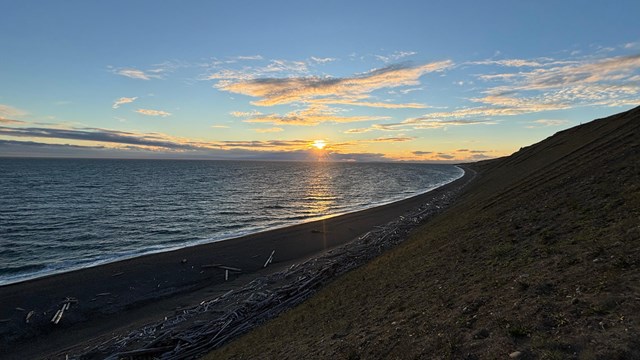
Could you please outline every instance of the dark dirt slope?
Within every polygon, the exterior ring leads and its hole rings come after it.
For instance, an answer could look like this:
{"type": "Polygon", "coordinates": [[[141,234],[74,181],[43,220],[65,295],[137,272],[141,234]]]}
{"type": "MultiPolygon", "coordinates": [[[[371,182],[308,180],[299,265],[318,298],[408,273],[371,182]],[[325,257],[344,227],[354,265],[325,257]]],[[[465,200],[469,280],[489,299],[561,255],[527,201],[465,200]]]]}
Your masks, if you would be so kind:
{"type": "Polygon", "coordinates": [[[411,239],[365,266],[337,279],[304,304],[212,354],[211,358],[267,358],[290,359],[307,358],[368,359],[372,358],[479,359],[509,358],[532,359],[640,359],[640,107],[630,111],[569,129],[505,158],[473,164],[479,175],[456,205],[423,226],[411,239]]]}

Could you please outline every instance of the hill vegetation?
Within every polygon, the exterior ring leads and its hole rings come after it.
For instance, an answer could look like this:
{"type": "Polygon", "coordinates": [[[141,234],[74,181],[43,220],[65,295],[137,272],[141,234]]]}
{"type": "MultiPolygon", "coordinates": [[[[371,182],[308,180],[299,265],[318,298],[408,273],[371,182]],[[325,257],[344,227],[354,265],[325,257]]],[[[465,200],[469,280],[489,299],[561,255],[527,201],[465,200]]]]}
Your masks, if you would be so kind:
{"type": "Polygon", "coordinates": [[[640,359],[640,107],[626,112],[565,130],[537,144],[524,148],[509,157],[467,165],[479,174],[458,201],[443,213],[425,224],[401,245],[360,268],[338,278],[305,303],[210,355],[211,359],[300,358],[368,359],[374,358],[477,359],[500,358],[539,359],[640,359]]]}

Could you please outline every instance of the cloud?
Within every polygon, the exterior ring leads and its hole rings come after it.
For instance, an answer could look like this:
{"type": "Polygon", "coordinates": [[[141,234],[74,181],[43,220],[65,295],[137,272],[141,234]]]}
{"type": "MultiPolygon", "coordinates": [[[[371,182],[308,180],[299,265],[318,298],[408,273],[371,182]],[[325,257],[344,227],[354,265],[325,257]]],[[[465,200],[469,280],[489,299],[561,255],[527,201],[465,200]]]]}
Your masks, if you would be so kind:
{"type": "Polygon", "coordinates": [[[268,133],[281,132],[285,130],[282,128],[277,127],[274,127],[270,128],[254,128],[253,130],[259,133],[268,133]]]}
{"type": "Polygon", "coordinates": [[[323,64],[336,61],[338,59],[329,57],[325,58],[321,58],[312,56],[311,59],[314,63],[323,64]]]}
{"type": "Polygon", "coordinates": [[[3,118],[18,117],[26,115],[26,112],[22,110],[8,105],[0,104],[0,118],[3,118]]]}
{"type": "Polygon", "coordinates": [[[479,65],[496,65],[510,67],[539,67],[543,66],[543,63],[534,60],[514,59],[505,59],[503,60],[486,60],[480,61],[470,62],[470,64],[479,65]]]}
{"type": "Polygon", "coordinates": [[[485,154],[488,151],[463,149],[459,149],[451,152],[417,151],[410,152],[415,158],[407,158],[411,160],[430,161],[451,163],[460,162],[477,161],[491,158],[493,157],[485,154]]]}
{"type": "Polygon", "coordinates": [[[375,124],[371,126],[373,130],[390,131],[399,131],[402,129],[400,129],[396,126],[401,124],[375,124]]]}
{"type": "Polygon", "coordinates": [[[314,126],[324,122],[342,123],[366,121],[387,119],[387,117],[373,116],[343,116],[339,115],[339,110],[323,105],[312,105],[305,109],[301,110],[292,111],[282,115],[277,114],[259,115],[251,116],[245,119],[244,122],[253,123],[269,123],[275,125],[283,125],[314,126]]]}
{"type": "Polygon", "coordinates": [[[122,97],[116,100],[115,100],[112,106],[113,109],[116,109],[120,107],[121,105],[134,102],[138,97],[122,97]]]}
{"type": "Polygon", "coordinates": [[[153,78],[159,79],[161,76],[158,71],[148,71],[146,72],[138,69],[132,68],[120,68],[118,69],[114,69],[113,72],[118,75],[124,76],[129,78],[143,80],[150,80],[153,78]]]}
{"type": "Polygon", "coordinates": [[[454,155],[443,153],[437,153],[436,156],[439,159],[443,159],[448,160],[456,158],[454,155]]]}
{"type": "Polygon", "coordinates": [[[47,128],[39,127],[14,128],[4,127],[0,126],[0,135],[19,137],[42,138],[75,140],[124,144],[137,145],[175,149],[193,149],[194,145],[187,143],[183,143],[173,140],[169,137],[157,134],[140,134],[136,133],[93,128],[81,129],[47,128]]]}
{"type": "Polygon", "coordinates": [[[515,89],[524,90],[544,90],[561,88],[573,85],[581,85],[608,82],[618,82],[636,73],[640,66],[640,55],[632,55],[634,56],[615,57],[573,65],[555,67],[548,69],[538,69],[534,71],[520,74],[521,81],[514,86],[515,89]]]}
{"type": "Polygon", "coordinates": [[[381,138],[377,138],[369,140],[367,141],[374,142],[403,142],[415,140],[415,138],[413,137],[383,137],[381,138]]]}
{"type": "Polygon", "coordinates": [[[276,60],[272,60],[266,67],[262,68],[262,71],[269,73],[277,72],[278,73],[304,73],[308,72],[307,63],[300,61],[276,60]]]}
{"type": "Polygon", "coordinates": [[[344,133],[348,134],[352,134],[363,133],[368,132],[374,130],[371,128],[356,128],[352,129],[349,129],[344,132],[344,133]]]}
{"type": "MultiPolygon", "coordinates": [[[[0,139],[0,153],[4,156],[57,157],[120,158],[171,159],[200,159],[257,160],[302,161],[318,161],[317,152],[304,148],[284,150],[269,148],[265,149],[259,148],[214,148],[196,149],[188,151],[175,151],[168,149],[162,149],[143,147],[132,145],[116,148],[103,146],[60,144],[54,144],[30,141],[24,141],[4,140],[0,139]]],[[[390,161],[382,153],[346,153],[332,152],[323,155],[322,161],[390,161]]]]}
{"type": "Polygon", "coordinates": [[[434,113],[430,114],[427,114],[420,117],[411,118],[407,119],[400,123],[396,124],[387,124],[388,127],[394,127],[398,128],[407,126],[416,129],[436,129],[445,128],[449,126],[487,125],[493,125],[497,123],[496,121],[492,120],[468,119],[461,118],[447,119],[445,117],[456,117],[455,114],[447,113],[434,113]]]}
{"type": "Polygon", "coordinates": [[[230,116],[231,115],[234,117],[253,117],[262,115],[264,114],[260,112],[255,110],[253,110],[249,112],[236,111],[230,112],[230,116]]]}
{"type": "Polygon", "coordinates": [[[562,126],[568,124],[569,122],[568,120],[556,119],[538,119],[540,120],[536,120],[532,121],[532,125],[529,125],[525,127],[531,129],[542,127],[553,127],[562,126]]]}
{"type": "Polygon", "coordinates": [[[327,99],[315,99],[308,102],[315,104],[322,104],[343,105],[347,105],[367,107],[381,108],[392,109],[405,109],[410,108],[419,109],[430,108],[430,106],[424,104],[416,103],[402,103],[380,102],[376,102],[360,101],[356,99],[343,99],[329,98],[327,99]]]}
{"type": "Polygon", "coordinates": [[[293,103],[311,103],[315,101],[325,104],[334,103],[348,103],[352,105],[359,103],[363,106],[394,106],[382,103],[366,103],[361,100],[368,98],[373,91],[385,88],[391,88],[403,86],[414,86],[419,84],[418,78],[428,73],[443,71],[454,64],[450,61],[441,61],[417,66],[411,66],[407,64],[396,64],[351,77],[339,78],[305,77],[271,78],[262,78],[246,80],[226,81],[218,83],[216,87],[224,91],[259,98],[254,104],[261,106],[270,106],[293,103]]]}
{"type": "Polygon", "coordinates": [[[545,126],[560,126],[564,125],[568,123],[568,120],[556,119],[539,119],[532,122],[545,126]]]}
{"type": "Polygon", "coordinates": [[[588,59],[580,61],[554,61],[552,66],[547,66],[528,71],[480,76],[485,79],[500,80],[505,84],[485,90],[486,96],[471,100],[498,106],[506,110],[511,107],[513,111],[505,111],[506,115],[572,108],[576,106],[596,105],[615,106],[639,103],[640,85],[636,79],[640,69],[640,55],[611,57],[602,59],[588,59]]]}
{"type": "Polygon", "coordinates": [[[0,117],[0,123],[3,124],[12,125],[25,124],[26,122],[18,120],[8,119],[0,117]]]}
{"type": "Polygon", "coordinates": [[[168,112],[160,110],[146,109],[138,109],[134,111],[136,112],[147,116],[157,116],[164,117],[171,116],[172,114],[168,112]]]}
{"type": "Polygon", "coordinates": [[[425,89],[422,87],[416,87],[418,88],[413,88],[403,89],[399,90],[400,93],[405,95],[411,92],[417,91],[421,91],[425,89]]]}
{"type": "Polygon", "coordinates": [[[211,128],[229,128],[229,126],[225,125],[211,125],[211,128]]]}
{"type": "Polygon", "coordinates": [[[15,137],[61,139],[108,143],[126,145],[134,145],[152,148],[161,148],[169,150],[181,150],[234,149],[274,149],[285,150],[306,149],[311,141],[307,140],[278,140],[256,141],[231,141],[199,142],[158,133],[141,133],[121,131],[98,128],[81,128],[27,127],[19,128],[0,126],[0,135],[15,137]]]}
{"type": "Polygon", "coordinates": [[[418,52],[410,51],[395,51],[395,52],[389,55],[374,55],[374,57],[386,63],[394,61],[397,61],[403,58],[418,54],[416,53],[418,52]]]}
{"type": "Polygon", "coordinates": [[[263,57],[260,55],[251,55],[247,56],[237,56],[233,59],[248,61],[255,60],[263,60],[263,57]]]}

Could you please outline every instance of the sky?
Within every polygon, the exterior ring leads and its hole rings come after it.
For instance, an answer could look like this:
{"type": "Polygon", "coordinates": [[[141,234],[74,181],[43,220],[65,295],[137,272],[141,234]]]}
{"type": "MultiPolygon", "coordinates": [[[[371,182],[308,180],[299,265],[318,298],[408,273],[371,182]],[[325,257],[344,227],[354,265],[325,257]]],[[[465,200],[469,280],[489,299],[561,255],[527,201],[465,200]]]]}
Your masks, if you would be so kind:
{"type": "Polygon", "coordinates": [[[463,162],[506,156],[566,128],[640,106],[640,1],[628,1],[343,1],[118,1],[76,0],[54,1],[0,0],[0,156],[265,160],[463,162]]]}

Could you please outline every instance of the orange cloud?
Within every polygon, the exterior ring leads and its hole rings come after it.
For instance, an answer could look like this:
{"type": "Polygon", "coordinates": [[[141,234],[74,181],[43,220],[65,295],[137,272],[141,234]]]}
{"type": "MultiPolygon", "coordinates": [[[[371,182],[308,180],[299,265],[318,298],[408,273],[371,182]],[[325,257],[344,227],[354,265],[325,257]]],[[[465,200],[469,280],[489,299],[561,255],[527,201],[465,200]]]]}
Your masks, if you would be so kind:
{"type": "Polygon", "coordinates": [[[285,130],[282,128],[277,127],[274,127],[270,128],[257,128],[251,129],[259,133],[268,133],[281,132],[285,130]]]}
{"type": "MultiPolygon", "coordinates": [[[[332,103],[380,107],[390,107],[394,105],[377,102],[368,103],[359,101],[368,98],[370,93],[379,89],[420,84],[418,78],[428,73],[442,71],[452,66],[452,62],[447,60],[418,66],[395,65],[371,71],[364,74],[345,78],[298,77],[282,78],[266,78],[235,81],[231,80],[222,82],[216,85],[219,89],[260,99],[253,103],[260,106],[271,106],[296,102],[330,104],[332,103]]],[[[416,107],[420,104],[409,104],[403,106],[395,105],[397,107],[416,107]]]]}
{"type": "Polygon", "coordinates": [[[113,109],[116,109],[120,107],[121,105],[134,102],[137,98],[137,97],[122,97],[114,101],[114,103],[112,106],[113,109]]]}
{"type": "Polygon", "coordinates": [[[0,104],[0,118],[17,117],[23,116],[27,113],[26,112],[17,108],[8,105],[0,104]]]}
{"type": "Polygon", "coordinates": [[[160,110],[144,109],[138,109],[134,111],[136,112],[147,116],[157,116],[164,117],[171,116],[172,114],[168,112],[160,110]]]}
{"type": "Polygon", "coordinates": [[[252,116],[243,121],[253,123],[268,123],[276,125],[291,125],[314,126],[326,122],[343,123],[365,121],[389,119],[387,117],[373,116],[342,116],[338,114],[339,110],[322,105],[313,105],[305,109],[289,112],[284,115],[274,114],[252,116]]]}

